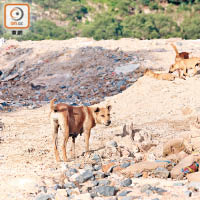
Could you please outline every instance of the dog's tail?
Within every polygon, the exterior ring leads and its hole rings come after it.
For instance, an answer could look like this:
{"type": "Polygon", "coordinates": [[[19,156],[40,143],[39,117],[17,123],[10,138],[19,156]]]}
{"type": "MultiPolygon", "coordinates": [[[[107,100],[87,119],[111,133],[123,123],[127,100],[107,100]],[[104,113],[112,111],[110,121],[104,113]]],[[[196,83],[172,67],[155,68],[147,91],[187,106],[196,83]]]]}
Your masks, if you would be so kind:
{"type": "Polygon", "coordinates": [[[172,42],[171,45],[176,53],[176,56],[179,56],[179,53],[176,47],[172,42]]]}
{"type": "Polygon", "coordinates": [[[51,111],[55,111],[56,113],[56,109],[54,104],[56,100],[57,102],[57,99],[52,99],[50,102],[50,107],[51,111]]]}

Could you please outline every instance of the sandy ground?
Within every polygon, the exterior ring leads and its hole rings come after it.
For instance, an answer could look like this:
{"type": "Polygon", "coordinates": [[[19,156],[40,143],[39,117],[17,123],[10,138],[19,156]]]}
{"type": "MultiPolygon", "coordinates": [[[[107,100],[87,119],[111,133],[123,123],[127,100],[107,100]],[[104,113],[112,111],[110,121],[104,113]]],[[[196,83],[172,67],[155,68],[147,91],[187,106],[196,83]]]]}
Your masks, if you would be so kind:
{"type": "MultiPolygon", "coordinates": [[[[116,141],[121,145],[127,146],[131,149],[130,137],[121,137],[123,125],[133,123],[135,129],[145,130],[158,137],[160,142],[164,142],[171,138],[191,132],[189,124],[200,111],[200,84],[199,75],[184,80],[178,79],[172,82],[164,81],[160,81],[147,77],[142,77],[132,86],[122,93],[108,98],[100,104],[104,105],[108,103],[112,105],[112,125],[107,128],[102,126],[98,126],[92,131],[90,143],[91,149],[95,150],[104,146],[111,139],[116,141]]],[[[0,175],[1,179],[0,184],[0,199],[15,199],[19,200],[26,199],[34,199],[39,185],[53,185],[59,177],[62,168],[60,163],[56,163],[53,152],[52,141],[48,116],[49,109],[48,105],[35,110],[25,109],[9,113],[1,113],[1,119],[5,126],[4,130],[0,132],[0,175]]],[[[148,67],[152,67],[156,69],[162,67],[166,70],[173,61],[175,55],[168,43],[176,40],[179,51],[189,51],[192,55],[196,56],[200,55],[200,41],[183,41],[178,39],[162,40],[142,41],[131,39],[122,39],[118,41],[111,40],[107,41],[94,41],[90,39],[78,38],[65,41],[60,41],[22,42],[19,46],[26,46],[35,47],[33,51],[43,51],[47,48],[57,49],[69,46],[74,49],[86,46],[100,46],[110,49],[114,49],[118,47],[125,51],[135,51],[141,58],[141,63],[148,67]]],[[[76,147],[78,156],[84,151],[83,136],[77,139],[76,147]]],[[[18,42],[9,41],[10,45],[18,42]]]]}

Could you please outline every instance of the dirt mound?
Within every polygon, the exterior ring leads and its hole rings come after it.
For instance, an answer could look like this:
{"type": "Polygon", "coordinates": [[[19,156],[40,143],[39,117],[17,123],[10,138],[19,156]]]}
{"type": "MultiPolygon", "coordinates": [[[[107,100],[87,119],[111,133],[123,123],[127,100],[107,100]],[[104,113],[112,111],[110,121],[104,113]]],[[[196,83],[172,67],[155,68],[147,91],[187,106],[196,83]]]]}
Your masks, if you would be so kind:
{"type": "Polygon", "coordinates": [[[34,48],[21,48],[20,45],[10,45],[5,50],[6,52],[2,55],[3,59],[11,63],[4,70],[3,68],[0,82],[1,86],[1,90],[3,94],[0,98],[6,102],[3,105],[5,109],[10,110],[14,108],[25,106],[29,106],[33,108],[38,107],[46,103],[51,99],[55,97],[61,102],[66,102],[75,105],[77,104],[90,105],[101,102],[106,96],[112,96],[129,87],[133,83],[142,75],[142,71],[138,62],[138,58],[132,53],[126,53],[122,51],[105,49],[101,47],[86,47],[78,49],[73,54],[70,49],[66,48],[63,50],[53,51],[49,51],[39,55],[34,53],[34,48]],[[35,57],[33,61],[29,59],[30,55],[35,57]],[[65,58],[68,57],[65,61],[63,57],[65,58]]]}

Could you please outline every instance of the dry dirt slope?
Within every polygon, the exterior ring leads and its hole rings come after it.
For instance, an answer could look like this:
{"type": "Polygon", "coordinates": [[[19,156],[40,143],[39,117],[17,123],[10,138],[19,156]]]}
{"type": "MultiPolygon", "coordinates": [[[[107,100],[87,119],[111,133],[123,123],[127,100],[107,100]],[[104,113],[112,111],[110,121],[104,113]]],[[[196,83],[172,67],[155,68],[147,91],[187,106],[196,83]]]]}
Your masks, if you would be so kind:
{"type": "MultiPolygon", "coordinates": [[[[191,117],[195,116],[200,109],[200,92],[198,89],[200,86],[199,76],[185,80],[175,80],[174,82],[160,81],[145,77],[140,78],[134,85],[122,93],[108,99],[105,103],[109,103],[113,106],[112,115],[112,127],[106,128],[99,126],[93,130],[90,143],[93,150],[97,149],[105,145],[107,141],[114,139],[121,145],[131,147],[128,136],[123,138],[115,135],[122,133],[122,125],[133,122],[135,128],[146,129],[152,133],[157,134],[161,141],[166,141],[167,137],[175,137],[180,134],[184,134],[190,131],[188,123],[191,117]]],[[[2,120],[5,124],[5,130],[1,132],[0,171],[1,180],[0,185],[0,189],[1,199],[28,199],[35,196],[35,185],[47,184],[52,185],[52,177],[58,177],[61,169],[59,164],[56,165],[52,149],[50,128],[48,118],[48,105],[39,109],[33,110],[21,110],[11,113],[1,113],[2,120]]],[[[78,156],[84,151],[82,143],[84,137],[79,137],[77,143],[78,156]]]]}
{"type": "MultiPolygon", "coordinates": [[[[120,146],[127,146],[131,151],[132,145],[129,136],[121,137],[123,125],[133,122],[134,128],[155,135],[159,144],[159,148],[169,138],[178,137],[192,132],[189,125],[190,121],[193,120],[200,111],[200,84],[199,75],[185,80],[177,79],[172,82],[164,81],[160,81],[146,77],[142,77],[132,86],[122,93],[112,97],[107,98],[102,104],[112,104],[112,125],[107,128],[98,125],[92,132],[90,143],[91,149],[95,150],[105,146],[106,142],[110,140],[115,140],[120,146]]],[[[27,109],[21,109],[15,112],[9,113],[1,113],[1,118],[5,126],[4,130],[0,132],[0,175],[1,179],[0,184],[0,199],[34,199],[38,191],[38,186],[45,185],[49,187],[54,185],[60,175],[62,169],[61,164],[55,163],[51,139],[50,126],[48,118],[48,106],[43,107],[35,110],[27,109]]],[[[41,42],[41,46],[46,47],[43,49],[38,47],[38,42],[33,43],[29,41],[21,43],[22,46],[32,45],[44,52],[46,48],[54,47],[52,45],[57,44],[56,49],[59,45],[68,46],[75,49],[84,46],[102,46],[109,49],[114,49],[118,47],[125,51],[133,51],[144,60],[142,63],[146,67],[158,68],[163,67],[167,70],[168,66],[173,62],[174,56],[174,51],[166,44],[171,40],[163,40],[143,41],[128,39],[123,39],[119,41],[102,41],[96,42],[90,39],[73,39],[65,42],[45,41],[41,42]]],[[[199,41],[178,41],[179,49],[183,51],[189,50],[193,55],[199,55],[199,41]]],[[[77,155],[79,155],[84,151],[83,140],[83,136],[77,139],[77,155]]],[[[78,164],[79,159],[75,160],[78,164]]]]}

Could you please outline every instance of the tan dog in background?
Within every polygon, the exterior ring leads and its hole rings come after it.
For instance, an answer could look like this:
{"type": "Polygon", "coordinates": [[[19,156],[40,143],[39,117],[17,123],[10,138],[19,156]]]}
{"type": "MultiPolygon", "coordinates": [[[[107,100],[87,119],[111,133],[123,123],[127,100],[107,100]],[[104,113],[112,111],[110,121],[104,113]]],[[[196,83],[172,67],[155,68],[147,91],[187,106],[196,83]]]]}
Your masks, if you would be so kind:
{"type": "MultiPolygon", "coordinates": [[[[53,134],[54,149],[56,160],[56,161],[60,161],[60,159],[58,151],[58,128],[60,127],[63,132],[64,136],[64,139],[62,147],[63,155],[63,160],[67,162],[66,147],[69,137],[72,137],[73,157],[75,156],[75,140],[78,134],[80,134],[84,133],[86,146],[85,149],[87,153],[89,150],[89,141],[91,129],[97,124],[104,124],[105,126],[109,126],[111,122],[110,119],[110,114],[111,106],[107,106],[106,108],[93,107],[79,106],[79,107],[67,105],[68,104],[60,103],[54,106],[54,101],[55,103],[56,99],[52,99],[50,103],[50,118],[53,134]]],[[[72,154],[72,150],[71,148],[71,152],[72,154]]]]}
{"type": "Polygon", "coordinates": [[[189,53],[187,52],[181,52],[179,53],[175,45],[171,43],[171,45],[173,48],[176,54],[175,61],[177,61],[181,59],[188,59],[189,57],[189,53]]]}
{"type": "Polygon", "coordinates": [[[192,57],[194,58],[185,59],[181,59],[175,62],[175,64],[173,64],[170,66],[169,73],[173,73],[174,71],[178,70],[179,74],[179,77],[181,77],[181,70],[183,71],[183,75],[188,76],[189,76],[188,73],[188,69],[193,69],[194,71],[193,76],[197,73],[197,69],[196,67],[200,65],[200,58],[196,57],[192,57]]]}
{"type": "Polygon", "coordinates": [[[160,73],[155,73],[149,69],[146,69],[144,73],[144,75],[154,78],[160,80],[165,80],[172,81],[176,78],[175,77],[173,74],[167,73],[162,73],[158,74],[160,73]]]}

